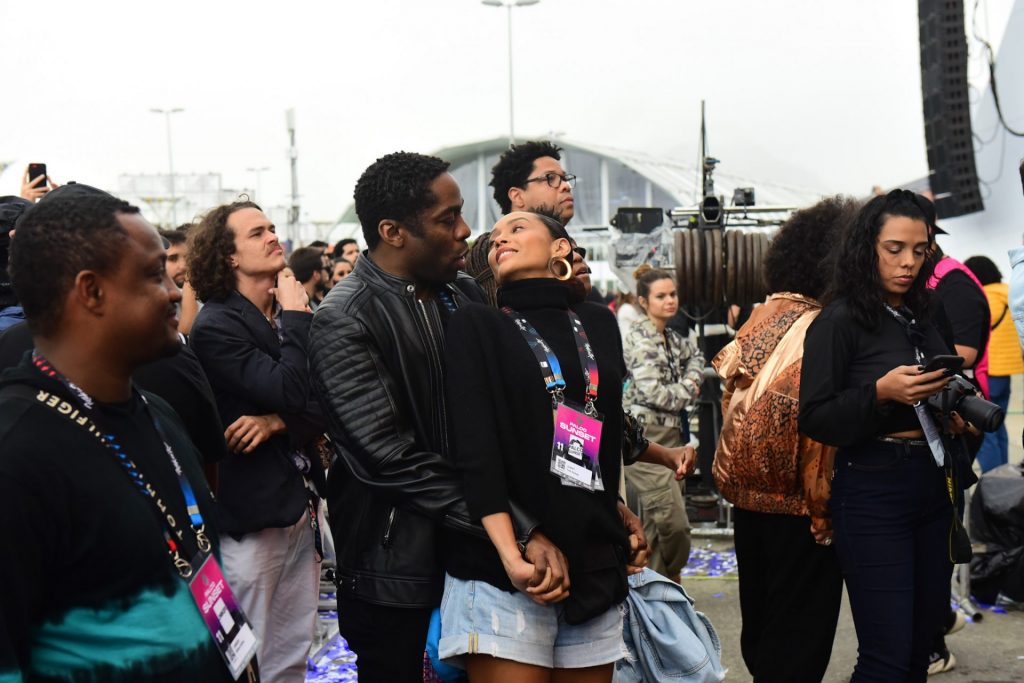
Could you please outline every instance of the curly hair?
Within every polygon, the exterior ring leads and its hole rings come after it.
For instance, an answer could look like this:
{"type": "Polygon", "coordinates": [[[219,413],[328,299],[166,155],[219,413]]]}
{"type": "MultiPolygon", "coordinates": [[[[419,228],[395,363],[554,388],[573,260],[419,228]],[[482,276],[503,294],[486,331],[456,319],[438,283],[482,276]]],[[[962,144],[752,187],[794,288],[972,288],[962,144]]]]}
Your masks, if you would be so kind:
{"type": "MultiPolygon", "coordinates": [[[[878,272],[877,238],[885,222],[892,217],[902,217],[923,221],[926,225],[929,252],[934,246],[934,233],[936,217],[934,206],[927,198],[907,190],[894,190],[885,195],[874,197],[861,207],[854,219],[844,227],[832,256],[832,278],[823,299],[824,304],[843,297],[847,302],[852,316],[859,324],[871,329],[877,328],[885,299],[885,293],[878,272]]],[[[930,295],[926,286],[934,268],[934,259],[927,258],[903,300],[920,322],[930,318],[930,295]]]]}
{"type": "Polygon", "coordinates": [[[822,200],[812,206],[797,211],[785,222],[772,240],[763,260],[764,282],[769,293],[788,292],[799,294],[815,299],[820,299],[828,284],[830,274],[828,258],[836,244],[840,229],[852,220],[856,214],[859,205],[851,198],[837,195],[822,200]]]}
{"type": "Polygon", "coordinates": [[[235,212],[249,207],[262,211],[261,207],[254,202],[243,200],[219,206],[208,212],[195,227],[190,230],[188,235],[187,266],[187,278],[200,301],[222,300],[236,289],[236,274],[230,258],[235,253],[235,235],[227,224],[229,217],[235,212]]]}
{"type": "Polygon", "coordinates": [[[372,251],[381,243],[378,228],[382,220],[390,219],[401,223],[416,235],[422,235],[422,226],[419,214],[437,203],[437,198],[430,189],[431,182],[449,169],[450,163],[436,157],[402,151],[382,156],[367,168],[358,180],[354,190],[355,210],[360,221],[368,250],[372,251]]]}
{"type": "Polygon", "coordinates": [[[983,286],[998,283],[1002,281],[1002,274],[994,262],[990,259],[981,255],[968,258],[963,264],[966,267],[974,274],[983,286]]]}
{"type": "Polygon", "coordinates": [[[498,161],[492,169],[492,179],[489,184],[494,188],[493,195],[503,214],[508,214],[511,210],[511,202],[507,192],[513,187],[525,188],[528,179],[532,171],[535,160],[539,158],[550,157],[560,161],[562,148],[548,141],[529,141],[516,145],[512,145],[501,156],[498,161]]]}
{"type": "Polygon", "coordinates": [[[118,214],[139,214],[139,208],[104,192],[95,189],[95,194],[49,198],[27,209],[17,224],[17,237],[11,241],[9,271],[15,292],[24,310],[30,329],[37,335],[48,336],[56,332],[63,314],[64,301],[79,272],[89,270],[102,274],[112,272],[120,263],[129,238],[118,218],[118,214]]]}

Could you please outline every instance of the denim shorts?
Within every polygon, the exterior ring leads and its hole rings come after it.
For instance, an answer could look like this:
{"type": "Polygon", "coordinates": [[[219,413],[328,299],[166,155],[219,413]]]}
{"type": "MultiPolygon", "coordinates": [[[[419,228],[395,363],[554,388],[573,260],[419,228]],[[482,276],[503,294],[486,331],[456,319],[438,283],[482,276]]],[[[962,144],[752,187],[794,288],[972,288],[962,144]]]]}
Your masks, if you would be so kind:
{"type": "Polygon", "coordinates": [[[626,655],[622,634],[623,620],[621,606],[614,606],[604,613],[579,625],[565,623],[562,605],[540,605],[521,592],[509,593],[482,581],[457,579],[447,575],[441,607],[441,635],[439,645],[439,657],[460,668],[465,668],[462,654],[486,654],[499,658],[547,668],[582,668],[614,663],[626,655]]]}

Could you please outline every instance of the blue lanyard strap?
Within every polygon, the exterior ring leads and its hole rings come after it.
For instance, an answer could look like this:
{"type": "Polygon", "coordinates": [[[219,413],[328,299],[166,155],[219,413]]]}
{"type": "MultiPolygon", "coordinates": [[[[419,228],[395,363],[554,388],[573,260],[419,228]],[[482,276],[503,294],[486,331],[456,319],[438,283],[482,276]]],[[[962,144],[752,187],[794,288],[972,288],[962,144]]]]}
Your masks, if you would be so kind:
{"type": "Polygon", "coordinates": [[[501,310],[511,318],[527,342],[529,347],[535,356],[540,366],[546,390],[559,400],[565,387],[565,382],[561,372],[559,360],[545,340],[539,334],[528,320],[512,308],[505,306],[501,310]]]}
{"type": "Polygon", "coordinates": [[[202,528],[204,523],[197,500],[190,482],[184,472],[172,448],[159,420],[150,410],[148,400],[144,395],[139,394],[150,418],[160,438],[177,477],[186,504],[186,508],[193,528],[202,528]]]}
{"type": "MultiPolygon", "coordinates": [[[[173,562],[181,577],[188,579],[194,572],[191,563],[180,555],[179,547],[175,539],[182,540],[182,534],[173,515],[131,458],[122,448],[113,434],[105,434],[89,416],[93,402],[91,398],[57,371],[46,359],[33,351],[33,363],[40,372],[47,376],[60,381],[76,396],[83,401],[79,409],[60,398],[43,391],[37,392],[37,400],[66,417],[96,438],[108,451],[143,496],[152,501],[163,524],[163,535],[173,562]]],[[[150,410],[148,402],[144,395],[138,394],[162,442],[179,482],[199,550],[208,553],[212,546],[205,532],[204,522],[192,487],[169,443],[162,426],[150,410]]]]}
{"type": "MultiPolygon", "coordinates": [[[[536,358],[540,367],[547,391],[552,394],[553,401],[561,402],[565,384],[558,359],[549,345],[539,334],[528,320],[512,308],[505,306],[501,310],[511,318],[525,339],[536,358]]],[[[586,386],[585,411],[589,414],[597,413],[594,404],[597,397],[599,382],[599,375],[596,360],[582,323],[574,312],[568,310],[568,315],[574,336],[586,386]]]]}

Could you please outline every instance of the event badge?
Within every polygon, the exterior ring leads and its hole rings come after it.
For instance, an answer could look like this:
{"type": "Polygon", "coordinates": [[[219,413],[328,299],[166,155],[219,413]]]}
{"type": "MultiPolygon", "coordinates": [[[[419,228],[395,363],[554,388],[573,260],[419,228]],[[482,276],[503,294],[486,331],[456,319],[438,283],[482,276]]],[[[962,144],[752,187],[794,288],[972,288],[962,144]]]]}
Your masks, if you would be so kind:
{"type": "Polygon", "coordinates": [[[555,412],[553,445],[550,471],[561,479],[564,484],[584,488],[591,491],[604,489],[600,474],[599,451],[602,423],[597,417],[588,415],[564,403],[559,403],[555,412]],[[599,483],[602,489],[596,488],[599,483]]]}
{"type": "Polygon", "coordinates": [[[232,678],[237,679],[255,656],[258,642],[250,624],[236,600],[215,558],[211,554],[204,559],[199,569],[189,582],[190,590],[206,625],[222,657],[230,670],[232,678]]]}

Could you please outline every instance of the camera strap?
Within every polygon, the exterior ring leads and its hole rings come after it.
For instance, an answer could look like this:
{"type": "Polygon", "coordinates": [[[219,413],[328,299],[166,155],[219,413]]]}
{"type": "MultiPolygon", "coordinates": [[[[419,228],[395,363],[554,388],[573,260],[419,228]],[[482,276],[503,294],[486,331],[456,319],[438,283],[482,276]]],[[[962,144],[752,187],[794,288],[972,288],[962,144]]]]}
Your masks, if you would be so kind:
{"type": "MultiPolygon", "coordinates": [[[[946,463],[946,455],[940,432],[933,417],[928,411],[924,403],[919,400],[913,407],[933,457],[938,467],[944,467],[946,463]]],[[[916,327],[916,320],[912,317],[908,318],[898,310],[886,303],[884,307],[896,321],[902,325],[913,347],[917,362],[922,365],[925,363],[925,356],[917,342],[918,338],[923,342],[923,335],[916,327]]]]}

